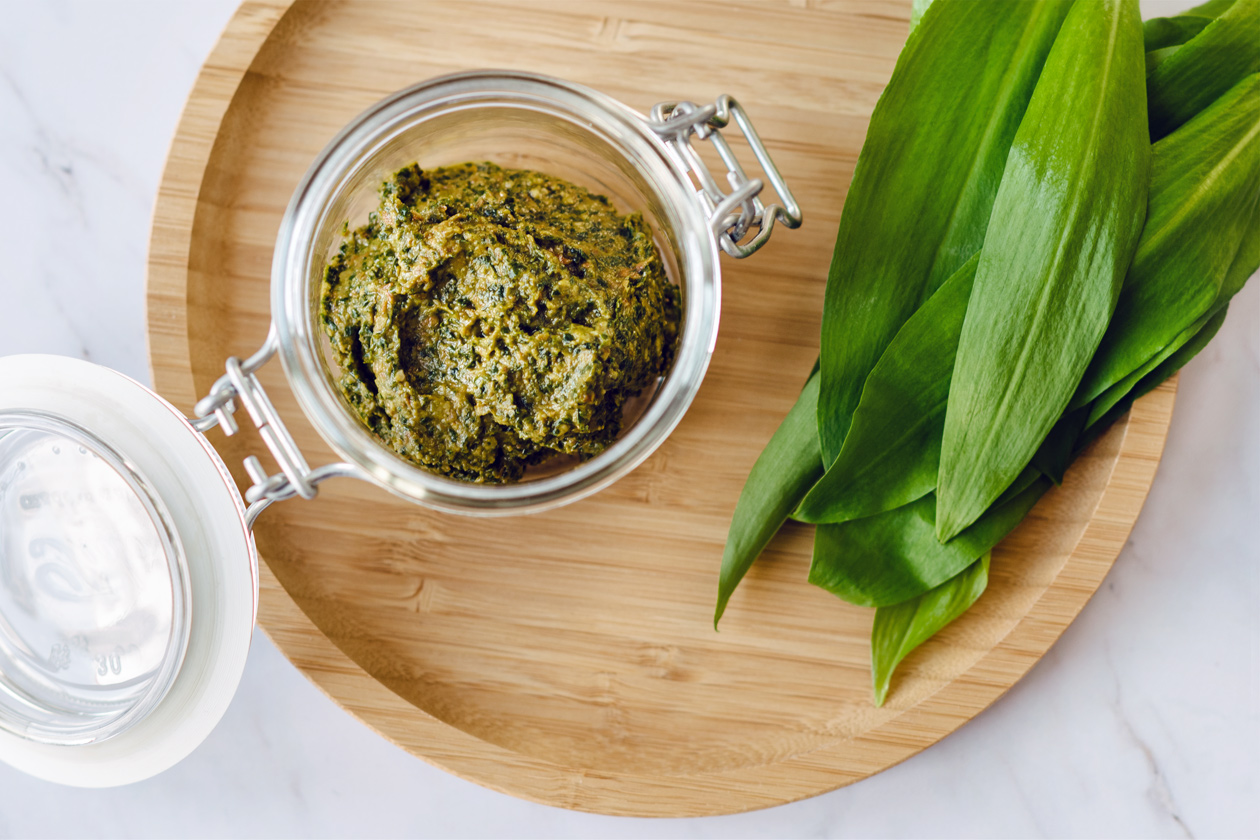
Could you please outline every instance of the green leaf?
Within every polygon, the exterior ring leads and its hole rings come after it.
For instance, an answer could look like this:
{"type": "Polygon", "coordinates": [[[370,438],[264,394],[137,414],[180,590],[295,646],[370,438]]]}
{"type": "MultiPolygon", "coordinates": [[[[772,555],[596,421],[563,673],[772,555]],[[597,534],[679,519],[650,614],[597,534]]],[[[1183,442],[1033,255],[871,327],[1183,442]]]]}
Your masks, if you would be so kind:
{"type": "Polygon", "coordinates": [[[1090,422],[1077,444],[1078,453],[1129,410],[1134,402],[1166,380],[1187,363],[1207,345],[1219,330],[1225,319],[1228,307],[1221,308],[1205,320],[1202,327],[1188,341],[1141,379],[1108,410],[1090,422]]]}
{"type": "Polygon", "coordinates": [[[855,605],[881,607],[913,598],[953,577],[990,549],[1015,528],[1051,484],[1029,468],[1003,499],[955,538],[943,544],[935,538],[936,497],[932,493],[906,506],[874,516],[834,525],[820,525],[816,528],[814,552],[808,581],[855,605]]]}
{"type": "Polygon", "coordinates": [[[820,376],[813,374],[798,399],[755,463],[738,500],[724,549],[714,621],[716,627],[731,596],[749,568],[809,489],[823,473],[816,433],[816,416],[820,376]]]}
{"type": "Polygon", "coordinates": [[[954,359],[978,260],[978,254],[972,257],[905,322],[868,376],[839,456],[801,503],[793,518],[812,523],[835,523],[864,517],[905,505],[932,491],[936,486],[942,430],[954,359]]]}
{"type": "Polygon", "coordinates": [[[1203,3],[1184,12],[1184,16],[1198,16],[1212,18],[1218,17],[1234,5],[1235,0],[1207,0],[1207,2],[1203,3]]]}
{"type": "Polygon", "coordinates": [[[1196,117],[1153,147],[1148,217],[1110,325],[1071,402],[1076,408],[1092,401],[1137,370],[1189,326],[1204,316],[1217,299],[1223,279],[1249,231],[1255,238],[1255,225],[1249,217],[1260,189],[1260,73],[1246,78],[1196,117]]]}
{"type": "Polygon", "coordinates": [[[917,27],[928,8],[932,4],[933,0],[913,0],[911,8],[911,12],[909,30],[912,34],[917,27]]]}
{"type": "Polygon", "coordinates": [[[1260,194],[1254,204],[1238,251],[1225,274],[1214,307],[1218,308],[1228,304],[1229,300],[1242,289],[1247,281],[1260,267],[1260,194]]]}
{"type": "Polygon", "coordinates": [[[938,486],[938,537],[945,541],[975,521],[1028,463],[1066,407],[1106,329],[1145,218],[1150,151],[1146,127],[1142,33],[1136,0],[1078,0],[1064,22],[1015,138],[994,205],[962,331],[946,414],[938,486]]]}
{"type": "Polygon", "coordinates": [[[1086,428],[1097,422],[1134,390],[1138,383],[1201,333],[1204,326],[1212,319],[1213,315],[1209,314],[1202,317],[1184,330],[1152,357],[1131,373],[1099,395],[1089,406],[1089,413],[1086,428]]]}
{"type": "Polygon", "coordinates": [[[824,460],[828,465],[838,456],[866,377],[900,327],[930,294],[980,248],[1007,153],[1046,55],[1069,5],[1068,0],[1005,4],[997,14],[993,4],[958,0],[936,0],[911,34],[875,110],[845,203],[826,289],[821,342],[822,378],[818,422],[824,460]]]}
{"type": "Polygon", "coordinates": [[[1070,410],[1056,423],[1033,457],[1031,465],[1056,485],[1060,485],[1067,470],[1071,463],[1076,452],[1076,443],[1088,420],[1090,407],[1086,407],[1070,410]]]}
{"type": "Polygon", "coordinates": [[[1202,349],[1219,328],[1229,302],[1260,266],[1260,194],[1253,197],[1251,210],[1246,216],[1245,234],[1232,262],[1225,272],[1216,298],[1207,312],[1176,336],[1136,370],[1100,394],[1089,407],[1089,427],[1115,418],[1117,406],[1122,414],[1136,397],[1149,391],[1177,370],[1202,349]]]}
{"type": "Polygon", "coordinates": [[[882,706],[886,698],[892,674],[900,662],[912,651],[968,610],[987,587],[990,557],[987,553],[962,572],[944,583],[913,599],[877,610],[871,633],[872,672],[875,706],[882,706]]]}
{"type": "Polygon", "coordinates": [[[1161,353],[1153,366],[1143,365],[1144,374],[1137,379],[1136,384],[1118,384],[1100,396],[1099,400],[1077,411],[1086,411],[1090,413],[1088,425],[1075,443],[1074,452],[1079,452],[1129,409],[1134,401],[1155,388],[1183,366],[1207,345],[1223,323],[1229,302],[1260,267],[1260,195],[1251,212],[1248,229],[1253,235],[1246,236],[1226,274],[1216,301],[1209,313],[1174,341],[1169,352],[1161,353]],[[1111,407],[1098,411],[1089,411],[1105,399],[1111,407]]]}
{"type": "Polygon", "coordinates": [[[1154,18],[1145,21],[1143,25],[1144,35],[1144,48],[1148,53],[1159,50],[1182,45],[1198,34],[1211,22],[1212,18],[1207,16],[1181,15],[1183,16],[1154,18]]]}
{"type": "MultiPolygon", "coordinates": [[[[839,457],[801,503],[792,518],[811,523],[837,523],[872,515],[909,503],[935,489],[946,400],[960,330],[975,269],[974,256],[904,324],[868,377],[839,457]]],[[[1258,223],[1240,224],[1235,201],[1222,203],[1220,196],[1256,198],[1257,187],[1238,177],[1240,160],[1227,170],[1213,165],[1233,154],[1230,143],[1260,116],[1260,96],[1248,97],[1240,87],[1154,148],[1149,216],[1115,316],[1102,346],[1121,341],[1114,336],[1122,329],[1137,333],[1125,340],[1146,350],[1168,340],[1169,331],[1141,332],[1149,325],[1178,316],[1187,309],[1186,303],[1161,300],[1127,322],[1121,317],[1134,282],[1149,282],[1143,271],[1179,294],[1205,284],[1212,287],[1225,270],[1204,254],[1234,250],[1244,229],[1256,229],[1258,223]]],[[[1033,457],[1033,464],[1056,484],[1061,482],[1091,412],[1085,401],[1055,424],[1033,457]]],[[[1108,408],[1176,348],[1176,344],[1143,365],[1136,360],[1099,407],[1094,405],[1094,416],[1108,408]]]]}
{"type": "Polygon", "coordinates": [[[1227,304],[1207,318],[1201,327],[1193,336],[1138,382],[1126,397],[1123,410],[1127,411],[1132,402],[1149,392],[1172,376],[1209,344],[1224,323],[1228,310],[1227,304]]]}
{"type": "Polygon", "coordinates": [[[1260,0],[1237,0],[1198,34],[1182,45],[1180,49],[1157,66],[1147,80],[1151,139],[1156,141],[1167,135],[1204,109],[1243,78],[1260,70],[1260,0]]]}
{"type": "Polygon", "coordinates": [[[1174,54],[1180,49],[1180,45],[1175,45],[1151,51],[1146,53],[1146,72],[1148,76],[1162,63],[1174,54]]]}

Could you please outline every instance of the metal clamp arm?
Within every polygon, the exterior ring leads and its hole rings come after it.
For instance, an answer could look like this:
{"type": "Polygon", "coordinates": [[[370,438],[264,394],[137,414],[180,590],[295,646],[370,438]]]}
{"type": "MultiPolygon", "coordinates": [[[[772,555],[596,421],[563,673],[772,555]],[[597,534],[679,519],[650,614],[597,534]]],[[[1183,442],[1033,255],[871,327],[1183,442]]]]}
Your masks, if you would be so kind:
{"type": "Polygon", "coordinates": [[[209,395],[196,403],[193,426],[203,433],[218,425],[228,437],[240,431],[234,413],[239,399],[280,469],[280,473],[269,475],[257,456],[248,456],[243,463],[253,483],[243,496],[248,504],[247,524],[251,527],[259,514],[272,503],[299,496],[309,500],[317,495],[317,485],[334,476],[359,476],[359,470],[351,464],[337,463],[311,469],[255,374],[278,351],[278,337],[273,324],[263,347],[244,361],[232,356],[225,361],[226,373],[214,384],[209,395]]]}
{"type": "Polygon", "coordinates": [[[797,228],[802,222],[801,209],[747,115],[735,99],[724,94],[713,104],[699,106],[692,102],[660,103],[653,108],[649,124],[675,153],[685,170],[695,173],[699,186],[697,193],[708,213],[712,230],[723,250],[734,258],[744,258],[758,250],[769,238],[777,220],[790,228],[797,228]],[[758,195],[765,186],[760,179],[749,179],[721,131],[733,121],[746,138],[759,164],[782,202],[765,207],[758,195]],[[692,143],[693,136],[710,141],[728,170],[726,176],[732,192],[724,192],[692,143]],[[740,244],[751,231],[753,237],[748,241],[740,244]]]}

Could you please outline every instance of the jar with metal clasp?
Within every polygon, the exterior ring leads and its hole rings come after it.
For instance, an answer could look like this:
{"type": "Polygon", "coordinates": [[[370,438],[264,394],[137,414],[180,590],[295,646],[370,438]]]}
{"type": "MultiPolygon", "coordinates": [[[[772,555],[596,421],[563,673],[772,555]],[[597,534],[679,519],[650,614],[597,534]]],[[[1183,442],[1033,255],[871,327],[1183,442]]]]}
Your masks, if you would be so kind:
{"type": "Polygon", "coordinates": [[[109,369],[64,357],[16,356],[0,359],[0,759],[38,777],[83,787],[124,784],[154,775],[183,758],[206,737],[225,711],[242,673],[258,609],[258,559],[250,529],[267,505],[294,497],[313,498],[322,482],[337,476],[367,481],[413,502],[451,513],[504,516],[546,510],[591,495],[632,470],[660,446],[687,411],[704,378],[717,336],[721,296],[720,252],[743,259],[764,245],[778,222],[792,229],[801,223],[800,210],[743,109],[728,95],[711,104],[662,103],[646,117],[590,88],[535,74],[485,71],[441,77],[395,93],[359,116],[323,150],[296,189],[280,226],[271,269],[271,327],[264,345],[248,358],[227,358],[225,372],[188,418],[151,390],[109,369]],[[606,195],[619,211],[642,213],[681,301],[680,341],[671,368],[638,401],[614,444],[590,460],[527,472],[521,482],[499,485],[461,482],[426,471],[396,454],[372,434],[343,399],[319,316],[322,273],[339,246],[344,222],[367,217],[383,179],[413,161],[427,168],[474,160],[496,160],[559,177],[606,195]],[[342,460],[311,468],[254,374],[277,355],[303,414],[342,460]],[[242,495],[206,434],[235,434],[243,421],[254,425],[277,468],[270,472],[256,454],[244,460],[252,484],[242,495]],[[722,132],[740,132],[781,203],[762,203],[763,181],[748,177],[722,132]],[[726,170],[716,177],[698,151],[710,142],[726,170]]]}

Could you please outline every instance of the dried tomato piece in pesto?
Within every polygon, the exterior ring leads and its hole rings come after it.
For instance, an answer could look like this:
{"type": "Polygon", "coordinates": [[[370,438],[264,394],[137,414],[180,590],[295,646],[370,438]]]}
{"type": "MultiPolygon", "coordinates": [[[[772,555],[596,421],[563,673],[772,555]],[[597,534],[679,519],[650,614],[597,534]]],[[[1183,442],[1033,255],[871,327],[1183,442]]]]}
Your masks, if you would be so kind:
{"type": "Polygon", "coordinates": [[[424,469],[466,481],[498,483],[518,479],[526,467],[558,453],[587,458],[602,452],[619,434],[624,403],[665,373],[674,356],[680,314],[678,291],[669,281],[643,216],[619,214],[605,198],[554,176],[481,162],[422,171],[416,164],[401,169],[382,186],[380,204],[366,225],[351,232],[326,270],[322,292],[323,322],[342,372],[339,387],[350,405],[382,443],[424,469]]]}

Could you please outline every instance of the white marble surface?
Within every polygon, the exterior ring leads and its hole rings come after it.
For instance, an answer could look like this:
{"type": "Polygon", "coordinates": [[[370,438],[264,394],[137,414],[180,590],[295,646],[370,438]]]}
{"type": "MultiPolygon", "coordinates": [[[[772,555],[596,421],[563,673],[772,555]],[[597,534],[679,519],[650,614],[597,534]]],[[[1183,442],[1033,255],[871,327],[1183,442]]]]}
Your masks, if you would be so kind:
{"type": "MultiPolygon", "coordinates": [[[[649,821],[578,814],[515,800],[448,775],[392,746],[337,708],[258,635],[238,696],[211,738],[181,765],[148,782],[110,791],[80,791],[35,781],[0,764],[0,836],[330,836],[541,837],[1158,836],[1257,836],[1260,832],[1260,284],[1253,282],[1237,300],[1219,337],[1185,371],[1165,457],[1141,520],[1101,591],[1043,661],[1004,698],[953,736],[903,764],[854,786],[803,802],[749,814],[710,819],[649,821]]],[[[169,140],[198,69],[236,2],[0,2],[0,353],[49,352],[87,358],[148,381],[143,314],[143,275],[150,214],[169,140]]]]}

